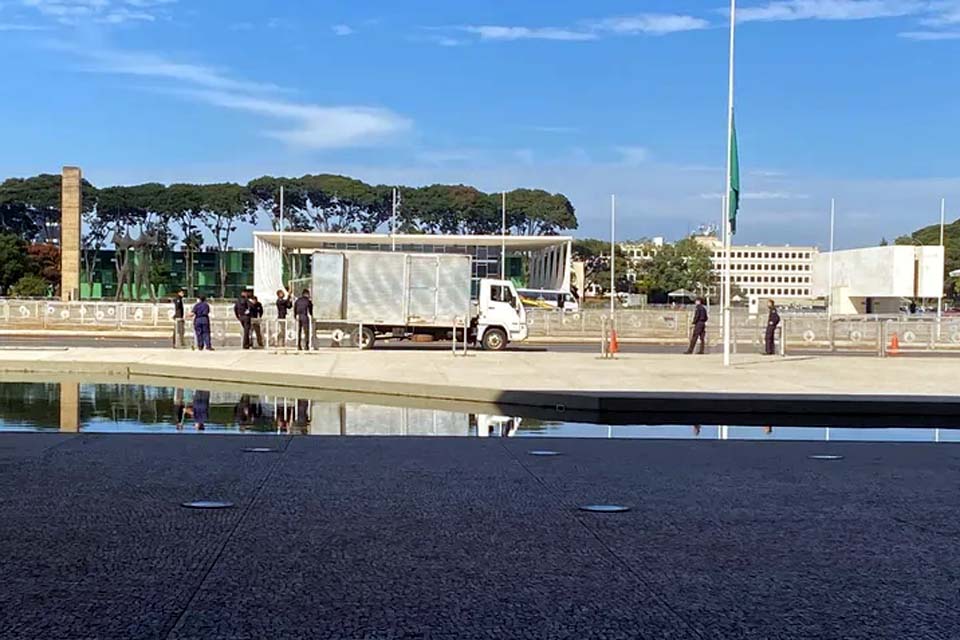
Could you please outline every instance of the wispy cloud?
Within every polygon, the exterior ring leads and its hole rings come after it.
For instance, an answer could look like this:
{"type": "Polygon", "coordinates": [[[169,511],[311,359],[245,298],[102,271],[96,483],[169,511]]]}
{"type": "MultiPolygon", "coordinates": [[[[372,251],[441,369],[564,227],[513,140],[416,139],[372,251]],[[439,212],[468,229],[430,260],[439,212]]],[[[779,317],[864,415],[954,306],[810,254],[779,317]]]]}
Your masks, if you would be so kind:
{"type": "Polygon", "coordinates": [[[862,20],[911,16],[930,10],[933,3],[928,0],[776,0],[763,5],[738,9],[737,15],[738,21],[747,22],[754,21],[841,20],[862,20]]]}
{"type": "Polygon", "coordinates": [[[578,133],[579,129],[575,127],[565,126],[545,126],[539,125],[530,127],[531,130],[543,133],[560,134],[578,133]]]}
{"type": "Polygon", "coordinates": [[[591,32],[552,27],[539,27],[535,28],[519,26],[480,25],[482,26],[462,26],[461,30],[479,36],[481,40],[506,40],[506,41],[531,39],[542,40],[577,41],[593,40],[597,38],[596,34],[591,32]]]}
{"type": "MultiPolygon", "coordinates": [[[[799,193],[795,193],[783,191],[756,191],[752,192],[748,191],[743,194],[743,200],[756,200],[760,201],[767,200],[804,200],[809,199],[810,195],[799,193]]],[[[717,192],[715,193],[700,193],[699,198],[707,200],[719,200],[723,197],[722,193],[717,192]]]]}
{"type": "Polygon", "coordinates": [[[356,31],[348,25],[344,24],[338,24],[331,27],[333,33],[337,36],[346,36],[353,35],[356,31]]]}
{"type": "Polygon", "coordinates": [[[46,25],[27,24],[15,23],[0,23],[0,32],[6,32],[19,31],[28,32],[45,31],[50,29],[50,27],[46,25]]]}
{"type": "Polygon", "coordinates": [[[703,29],[710,27],[708,20],[687,15],[671,14],[641,14],[632,16],[623,16],[605,19],[592,24],[592,29],[597,32],[608,32],[618,34],[638,34],[661,35],[679,32],[703,29]]]}
{"type": "Polygon", "coordinates": [[[491,41],[540,40],[571,41],[577,42],[598,40],[603,37],[614,35],[660,35],[708,28],[710,24],[707,19],[681,14],[637,14],[586,21],[570,26],[552,26],[542,27],[495,25],[469,25],[457,27],[459,30],[479,36],[480,40],[491,41]]]}
{"type": "Polygon", "coordinates": [[[164,15],[164,6],[174,4],[178,0],[20,0],[21,6],[37,11],[42,16],[64,25],[75,25],[87,22],[118,25],[130,22],[151,22],[164,15]]]}
{"type": "Polygon", "coordinates": [[[621,146],[616,148],[617,153],[620,155],[622,163],[632,165],[641,164],[650,160],[650,152],[646,147],[638,146],[621,146]]]}
{"type": "Polygon", "coordinates": [[[905,39],[920,41],[939,41],[960,40],[960,31],[908,31],[899,33],[898,36],[905,39]]]}
{"type": "MultiPolygon", "coordinates": [[[[283,88],[235,77],[222,70],[208,66],[176,61],[155,53],[131,51],[74,49],[70,51],[83,59],[82,68],[89,72],[132,76],[164,81],[154,89],[205,104],[266,117],[270,122],[262,132],[265,136],[282,141],[292,146],[308,149],[322,149],[373,145],[381,142],[387,137],[409,131],[413,125],[412,121],[385,108],[345,105],[322,105],[288,99],[283,88]]],[[[51,45],[63,49],[62,45],[51,45]]]]}

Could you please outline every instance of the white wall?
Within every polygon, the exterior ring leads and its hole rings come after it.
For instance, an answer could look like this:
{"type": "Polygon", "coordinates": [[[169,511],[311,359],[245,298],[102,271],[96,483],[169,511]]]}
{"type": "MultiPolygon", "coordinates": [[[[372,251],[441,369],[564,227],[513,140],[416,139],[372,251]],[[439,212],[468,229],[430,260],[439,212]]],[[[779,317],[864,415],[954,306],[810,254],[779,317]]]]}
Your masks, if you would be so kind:
{"type": "MultiPolygon", "coordinates": [[[[938,246],[886,246],[833,252],[833,283],[835,296],[843,295],[854,298],[881,297],[912,298],[915,294],[919,297],[935,298],[939,296],[943,286],[944,260],[943,248],[938,246]],[[914,278],[915,272],[919,275],[918,290],[914,291],[914,278]]],[[[816,256],[813,268],[813,294],[818,297],[828,296],[830,274],[830,253],[823,253],[816,256]]]]}

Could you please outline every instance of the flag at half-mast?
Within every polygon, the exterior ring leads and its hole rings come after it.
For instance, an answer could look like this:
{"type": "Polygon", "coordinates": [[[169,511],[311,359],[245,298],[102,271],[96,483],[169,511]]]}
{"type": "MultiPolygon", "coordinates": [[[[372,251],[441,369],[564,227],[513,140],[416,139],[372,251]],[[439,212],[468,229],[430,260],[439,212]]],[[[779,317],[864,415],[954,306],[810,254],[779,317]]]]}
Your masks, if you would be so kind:
{"type": "Polygon", "coordinates": [[[727,213],[730,226],[730,230],[731,234],[735,234],[737,229],[737,214],[739,209],[740,191],[740,182],[739,159],[735,121],[731,117],[730,148],[730,183],[728,186],[728,209],[727,213]]]}

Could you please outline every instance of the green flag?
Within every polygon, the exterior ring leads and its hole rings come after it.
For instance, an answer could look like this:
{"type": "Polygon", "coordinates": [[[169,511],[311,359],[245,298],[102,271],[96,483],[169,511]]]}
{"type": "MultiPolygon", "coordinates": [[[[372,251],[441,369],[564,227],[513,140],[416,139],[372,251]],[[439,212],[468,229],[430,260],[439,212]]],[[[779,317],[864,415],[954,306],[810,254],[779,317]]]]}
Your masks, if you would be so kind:
{"type": "Polygon", "coordinates": [[[740,192],[739,157],[735,123],[732,122],[730,145],[730,183],[728,186],[728,215],[731,234],[735,234],[737,227],[736,221],[739,208],[740,192]]]}

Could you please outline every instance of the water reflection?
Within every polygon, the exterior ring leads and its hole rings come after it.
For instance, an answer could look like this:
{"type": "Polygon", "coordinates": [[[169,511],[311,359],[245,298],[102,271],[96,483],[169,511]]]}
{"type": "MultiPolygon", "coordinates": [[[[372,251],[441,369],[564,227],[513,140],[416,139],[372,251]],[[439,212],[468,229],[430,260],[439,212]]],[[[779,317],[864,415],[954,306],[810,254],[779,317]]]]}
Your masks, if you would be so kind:
{"type": "Polygon", "coordinates": [[[621,438],[725,440],[837,440],[937,442],[960,442],[960,430],[953,428],[889,428],[708,425],[602,425],[500,415],[493,408],[488,412],[381,405],[377,397],[370,402],[343,401],[326,396],[323,400],[254,393],[125,384],[85,384],[65,383],[0,383],[0,431],[124,432],[143,433],[178,432],[269,433],[298,435],[532,437],[621,438]]]}

